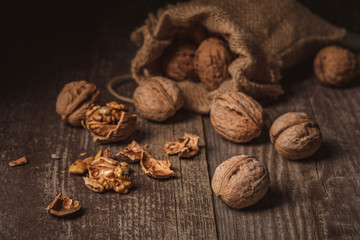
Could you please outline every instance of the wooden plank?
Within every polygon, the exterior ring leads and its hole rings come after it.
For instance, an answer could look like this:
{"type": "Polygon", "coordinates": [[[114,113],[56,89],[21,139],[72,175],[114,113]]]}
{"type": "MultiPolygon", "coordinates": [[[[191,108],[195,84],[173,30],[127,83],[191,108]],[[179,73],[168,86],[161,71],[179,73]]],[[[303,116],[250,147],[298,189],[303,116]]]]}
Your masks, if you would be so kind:
{"type": "Polygon", "coordinates": [[[359,239],[360,219],[358,214],[360,210],[359,199],[360,194],[359,181],[359,161],[357,157],[360,152],[359,147],[359,134],[360,124],[357,118],[360,112],[359,101],[360,103],[359,86],[345,89],[333,89],[321,86],[311,74],[311,61],[291,71],[284,80],[286,95],[284,100],[271,106],[266,107],[267,119],[261,136],[248,144],[233,144],[223,139],[215,133],[208,118],[204,118],[204,124],[210,175],[212,176],[217,166],[223,161],[235,155],[244,154],[254,155],[268,167],[270,174],[271,184],[269,192],[258,204],[243,210],[235,210],[228,207],[213,194],[219,239],[359,239]],[[310,158],[300,161],[291,161],[283,159],[274,151],[267,134],[273,120],[280,115],[289,111],[305,111],[319,123],[325,140],[319,151],[310,158]]]}

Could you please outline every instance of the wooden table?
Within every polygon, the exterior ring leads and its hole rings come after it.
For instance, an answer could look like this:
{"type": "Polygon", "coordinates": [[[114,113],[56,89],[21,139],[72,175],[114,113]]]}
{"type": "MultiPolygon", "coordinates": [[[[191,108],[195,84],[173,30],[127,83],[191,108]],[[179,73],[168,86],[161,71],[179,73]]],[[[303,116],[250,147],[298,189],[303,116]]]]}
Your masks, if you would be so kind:
{"type": "MultiPolygon", "coordinates": [[[[88,131],[63,124],[55,111],[56,98],[65,83],[85,79],[96,84],[102,93],[104,102],[115,100],[106,90],[106,84],[112,77],[129,72],[130,62],[137,48],[129,39],[131,31],[142,24],[148,12],[163,6],[165,1],[133,1],[126,4],[103,3],[84,7],[79,5],[49,7],[44,11],[34,5],[22,6],[20,10],[14,5],[8,12],[10,24],[6,27],[8,44],[3,45],[7,63],[3,73],[0,101],[0,140],[1,165],[0,170],[0,239],[275,239],[360,239],[360,88],[359,84],[343,89],[332,89],[320,85],[313,74],[310,60],[285,73],[282,81],[286,94],[281,100],[264,108],[267,116],[266,124],[260,137],[246,144],[234,144],[223,139],[213,130],[208,116],[202,116],[183,110],[164,123],[154,123],[138,117],[138,131],[128,140],[114,144],[104,145],[94,144],[88,131]],[[97,194],[86,188],[81,177],[69,173],[68,168],[83,151],[94,155],[98,150],[108,148],[116,153],[124,147],[133,139],[149,146],[148,151],[156,158],[170,160],[177,177],[167,180],[156,180],[144,175],[139,165],[131,165],[134,187],[128,195],[122,195],[111,192],[97,194]],[[216,167],[226,159],[239,154],[253,155],[266,165],[270,173],[271,185],[268,193],[257,205],[242,210],[234,210],[222,203],[211,191],[210,182],[216,167]],[[289,161],[281,158],[271,145],[268,134],[269,127],[275,118],[288,111],[305,111],[321,125],[324,141],[319,151],[310,158],[300,161],[289,161]],[[196,158],[185,160],[167,156],[159,151],[166,140],[175,140],[185,132],[195,133],[200,136],[201,152],[196,158]],[[81,202],[82,209],[75,214],[62,218],[57,218],[46,213],[45,209],[59,192],[81,202]],[[26,155],[29,164],[11,169],[8,162],[26,155]],[[60,155],[60,160],[50,159],[53,153],[60,155]]],[[[341,14],[336,15],[340,1],[325,12],[320,2],[302,1],[327,19],[360,33],[360,18],[357,13],[355,1],[345,4],[341,14]]],[[[130,97],[136,84],[130,82],[116,90],[130,97]]]]}

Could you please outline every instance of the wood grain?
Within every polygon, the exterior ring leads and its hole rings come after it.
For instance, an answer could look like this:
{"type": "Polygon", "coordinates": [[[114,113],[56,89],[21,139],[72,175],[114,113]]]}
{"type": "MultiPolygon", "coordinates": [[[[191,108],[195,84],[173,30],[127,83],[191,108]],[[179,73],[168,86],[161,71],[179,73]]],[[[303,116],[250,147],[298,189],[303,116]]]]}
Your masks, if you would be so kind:
{"type": "MultiPolygon", "coordinates": [[[[261,136],[247,144],[234,144],[223,139],[213,130],[208,116],[201,116],[182,110],[173,118],[163,123],[150,122],[139,117],[137,132],[127,141],[106,145],[94,144],[89,132],[63,124],[55,111],[56,96],[66,82],[85,79],[96,84],[103,94],[103,102],[115,99],[106,92],[106,84],[113,76],[128,73],[136,48],[128,39],[131,31],[142,24],[148,13],[174,1],[155,1],[138,0],[130,2],[113,4],[109,2],[85,5],[61,6],[43,11],[37,6],[12,7],[18,13],[15,19],[11,10],[5,35],[4,54],[7,64],[2,73],[2,85],[0,89],[0,182],[0,239],[232,239],[360,239],[360,124],[360,87],[358,83],[346,89],[334,89],[321,86],[312,74],[311,60],[285,73],[283,83],[286,94],[281,100],[265,107],[267,119],[261,136]],[[108,147],[113,151],[119,151],[133,139],[149,146],[148,151],[157,159],[169,159],[176,173],[176,177],[166,180],[158,180],[145,176],[138,165],[131,165],[134,187],[128,195],[121,195],[111,192],[99,194],[90,191],[84,186],[82,178],[68,173],[68,167],[83,151],[93,155],[99,150],[108,147]],[[270,172],[271,186],[266,196],[257,205],[241,210],[230,209],[211,192],[210,182],[216,167],[226,159],[238,154],[247,154],[255,156],[267,166],[270,172]],[[270,143],[268,132],[273,119],[288,111],[305,111],[318,122],[324,137],[324,143],[316,154],[302,161],[289,161],[278,155],[270,143]],[[175,140],[186,131],[197,134],[201,137],[199,155],[192,159],[179,159],[175,156],[169,157],[159,152],[166,140],[175,140]],[[44,210],[59,192],[80,202],[83,208],[74,215],[57,219],[44,210]],[[25,155],[30,163],[10,169],[8,162],[17,159],[25,155]],[[58,160],[50,159],[53,152],[62,157],[58,160]]],[[[333,22],[358,31],[360,27],[360,19],[355,4],[344,3],[347,7],[341,10],[342,2],[331,3],[329,12],[325,11],[322,1],[307,1],[302,2],[333,22]]],[[[118,92],[129,97],[136,86],[132,81],[118,87],[118,92]]]]}

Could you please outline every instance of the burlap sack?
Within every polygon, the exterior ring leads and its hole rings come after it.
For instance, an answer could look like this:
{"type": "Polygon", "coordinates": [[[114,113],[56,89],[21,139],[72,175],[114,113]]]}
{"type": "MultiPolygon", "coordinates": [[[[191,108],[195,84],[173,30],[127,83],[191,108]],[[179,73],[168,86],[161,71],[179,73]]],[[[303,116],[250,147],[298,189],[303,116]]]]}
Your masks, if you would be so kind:
{"type": "Polygon", "coordinates": [[[178,30],[199,24],[211,35],[215,34],[222,37],[228,42],[230,50],[237,56],[228,68],[231,77],[222,83],[218,89],[210,92],[199,82],[184,81],[177,83],[185,99],[185,108],[200,113],[208,113],[212,102],[219,95],[228,91],[242,91],[258,99],[268,97],[275,98],[284,92],[279,84],[281,70],[294,65],[314,53],[321,47],[328,43],[338,42],[344,38],[347,30],[333,26],[312,13],[294,0],[260,0],[256,1],[240,0],[196,0],[189,3],[184,3],[173,6],[169,6],[164,10],[159,10],[157,15],[151,14],[144,25],[133,32],[131,38],[140,47],[131,65],[132,76],[138,84],[150,76],[162,75],[159,61],[163,52],[173,41],[178,30]]]}

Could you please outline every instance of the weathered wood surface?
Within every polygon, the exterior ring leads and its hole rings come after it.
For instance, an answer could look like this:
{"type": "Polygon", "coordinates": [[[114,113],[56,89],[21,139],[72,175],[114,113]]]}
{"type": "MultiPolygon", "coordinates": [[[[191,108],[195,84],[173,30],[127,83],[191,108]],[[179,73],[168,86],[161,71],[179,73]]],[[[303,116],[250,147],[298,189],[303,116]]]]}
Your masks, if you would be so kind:
{"type": "MultiPolygon", "coordinates": [[[[129,34],[135,27],[140,26],[148,11],[154,11],[166,2],[135,1],[127,4],[112,5],[108,3],[85,7],[75,6],[72,10],[60,8],[56,11],[41,12],[34,7],[29,8],[35,12],[22,10],[9,28],[9,35],[14,36],[5,50],[9,66],[4,68],[3,86],[0,90],[0,152],[1,156],[0,175],[0,239],[217,239],[360,239],[360,233],[360,122],[360,84],[344,89],[331,89],[319,85],[313,75],[310,61],[299,66],[286,73],[283,80],[286,94],[281,101],[265,107],[267,120],[261,137],[247,144],[232,144],[215,133],[207,116],[201,116],[182,110],[173,118],[164,123],[155,123],[139,118],[137,131],[132,138],[140,143],[149,145],[148,151],[156,158],[170,160],[177,176],[168,180],[155,180],[143,174],[139,165],[131,165],[134,187],[128,195],[121,195],[110,192],[103,194],[93,193],[84,186],[81,177],[70,174],[67,167],[83,152],[94,154],[100,149],[122,150],[131,139],[116,144],[104,145],[94,144],[89,133],[80,128],[75,128],[62,124],[55,110],[56,96],[66,82],[84,79],[95,83],[102,92],[104,101],[115,100],[104,88],[110,78],[129,71],[129,63],[137,48],[129,41],[129,34]],[[227,207],[211,192],[210,181],[216,167],[223,161],[237,154],[254,155],[268,167],[271,180],[270,192],[256,205],[243,210],[235,210],[227,207]],[[304,111],[318,121],[324,136],[324,144],[314,156],[302,161],[289,161],[281,158],[270,144],[268,133],[271,123],[276,117],[288,111],[304,111]],[[201,135],[201,153],[193,159],[185,160],[167,156],[159,151],[166,140],[175,140],[186,131],[201,135]],[[72,216],[57,218],[46,213],[45,208],[59,192],[80,201],[83,209],[72,216]],[[8,162],[27,155],[29,164],[13,168],[8,167],[8,162]],[[61,156],[60,160],[50,159],[53,152],[61,156]]],[[[338,24],[342,23],[356,31],[360,29],[360,19],[352,14],[351,8],[345,8],[351,18],[358,19],[352,26],[347,25],[349,17],[342,20],[333,16],[328,19],[338,24]]],[[[129,97],[136,86],[132,82],[116,90],[129,97]]],[[[317,1],[311,3],[315,10],[321,4],[317,1]]]]}

